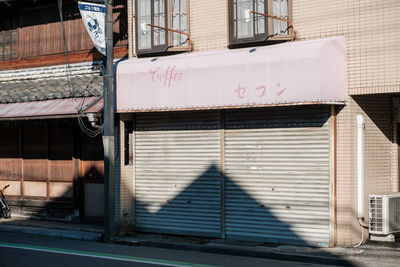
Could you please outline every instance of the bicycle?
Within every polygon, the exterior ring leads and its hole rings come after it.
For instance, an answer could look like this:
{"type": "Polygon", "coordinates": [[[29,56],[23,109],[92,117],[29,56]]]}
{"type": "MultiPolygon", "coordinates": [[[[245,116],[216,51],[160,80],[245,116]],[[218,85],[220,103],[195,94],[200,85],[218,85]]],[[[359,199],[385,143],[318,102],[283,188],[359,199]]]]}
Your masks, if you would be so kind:
{"type": "Polygon", "coordinates": [[[3,193],[3,191],[9,187],[9,185],[7,185],[1,190],[0,191],[0,219],[1,217],[6,218],[10,218],[11,216],[11,210],[9,205],[3,193]]]}

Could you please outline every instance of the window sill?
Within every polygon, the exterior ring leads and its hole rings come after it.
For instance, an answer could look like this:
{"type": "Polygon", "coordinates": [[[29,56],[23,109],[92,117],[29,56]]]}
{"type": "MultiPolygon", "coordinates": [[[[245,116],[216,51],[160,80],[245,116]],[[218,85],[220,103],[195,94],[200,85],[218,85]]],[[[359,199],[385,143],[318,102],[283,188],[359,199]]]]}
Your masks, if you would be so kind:
{"type": "Polygon", "coordinates": [[[190,52],[190,48],[188,47],[171,47],[167,49],[165,48],[161,49],[145,50],[140,51],[139,49],[137,52],[137,56],[140,57],[148,57],[161,56],[165,56],[177,54],[186,52],[190,52]]]}
{"type": "Polygon", "coordinates": [[[241,48],[257,46],[264,46],[282,43],[285,42],[290,41],[292,40],[291,36],[286,35],[283,35],[279,36],[274,36],[265,40],[238,40],[232,40],[228,46],[229,49],[241,48]]]}

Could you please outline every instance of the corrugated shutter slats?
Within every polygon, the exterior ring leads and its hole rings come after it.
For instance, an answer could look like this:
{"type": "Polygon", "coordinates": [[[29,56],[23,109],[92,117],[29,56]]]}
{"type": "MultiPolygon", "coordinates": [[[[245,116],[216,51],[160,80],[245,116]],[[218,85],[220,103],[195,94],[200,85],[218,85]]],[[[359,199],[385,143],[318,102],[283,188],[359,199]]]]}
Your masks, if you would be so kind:
{"type": "Polygon", "coordinates": [[[221,229],[225,228],[226,238],[291,244],[327,246],[329,242],[329,133],[328,120],[330,115],[328,107],[318,106],[298,106],[300,107],[217,111],[136,114],[135,150],[136,190],[136,224],[139,230],[160,233],[171,233],[217,237],[221,236],[221,229]],[[221,174],[221,159],[224,160],[225,174],[221,174]],[[225,205],[225,220],[221,213],[221,204],[225,205]],[[222,191],[222,179],[225,179],[225,192],[222,191]],[[221,198],[223,192],[225,199],[221,198]]]}
{"type": "Polygon", "coordinates": [[[141,114],[136,117],[136,143],[135,147],[136,153],[136,224],[139,229],[150,232],[184,234],[216,237],[220,236],[220,193],[221,187],[220,158],[220,146],[219,117],[217,112],[203,112],[201,113],[187,113],[141,114]]]}
{"type": "Polygon", "coordinates": [[[329,134],[328,123],[329,113],[326,108],[294,108],[291,110],[277,109],[261,111],[250,111],[244,112],[236,111],[226,112],[225,158],[226,178],[226,232],[227,238],[254,240],[282,243],[329,245],[329,134]]]}

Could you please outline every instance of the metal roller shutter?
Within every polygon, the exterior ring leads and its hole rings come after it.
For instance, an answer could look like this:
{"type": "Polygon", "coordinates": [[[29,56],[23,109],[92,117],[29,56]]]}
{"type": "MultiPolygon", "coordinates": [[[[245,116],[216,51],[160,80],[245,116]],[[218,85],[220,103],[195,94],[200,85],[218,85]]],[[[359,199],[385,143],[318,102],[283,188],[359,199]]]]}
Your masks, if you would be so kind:
{"type": "Polygon", "coordinates": [[[201,236],[219,237],[221,228],[220,209],[221,200],[220,146],[220,120],[217,112],[189,112],[137,114],[136,119],[135,144],[135,168],[136,224],[139,231],[146,231],[156,233],[187,234],[201,236]]]}
{"type": "Polygon", "coordinates": [[[267,110],[232,111],[226,112],[225,153],[226,183],[226,232],[227,238],[292,244],[328,246],[329,242],[329,133],[328,124],[329,112],[326,107],[310,107],[271,108],[267,110]]]}

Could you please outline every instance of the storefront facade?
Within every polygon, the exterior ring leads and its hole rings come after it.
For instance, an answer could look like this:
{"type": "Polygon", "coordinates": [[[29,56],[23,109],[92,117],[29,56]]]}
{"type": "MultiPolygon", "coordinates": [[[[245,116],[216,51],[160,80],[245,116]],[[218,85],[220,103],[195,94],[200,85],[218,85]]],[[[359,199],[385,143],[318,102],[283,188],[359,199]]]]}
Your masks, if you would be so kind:
{"type": "MultiPolygon", "coordinates": [[[[268,46],[280,41],[290,41],[295,37],[295,43],[340,36],[345,37],[346,89],[345,105],[335,105],[334,114],[329,107],[331,116],[328,123],[331,147],[335,148],[336,156],[330,152],[329,161],[330,170],[329,212],[334,219],[329,223],[329,240],[331,246],[352,246],[358,244],[362,236],[366,241],[369,237],[368,230],[361,226],[358,219],[359,203],[363,202],[365,224],[369,224],[368,211],[368,194],[399,192],[399,154],[398,138],[400,82],[399,70],[400,51],[397,47],[400,35],[396,34],[396,15],[400,10],[400,4],[395,0],[379,2],[371,0],[361,2],[356,0],[321,1],[297,0],[274,0],[264,1],[264,13],[290,19],[297,30],[295,36],[290,25],[271,19],[263,20],[261,16],[251,13],[250,0],[242,1],[183,0],[166,2],[165,23],[161,21],[162,26],[177,29],[190,35],[194,53],[223,50],[235,51],[239,47],[255,48],[268,46]],[[357,119],[360,115],[364,117],[364,193],[358,192],[358,152],[357,119]],[[177,25],[173,19],[178,12],[181,23],[177,25]],[[180,3],[178,10],[171,8],[175,3],[180,3]],[[372,14],[380,20],[370,19],[372,14]],[[257,28],[252,26],[258,20],[257,28]]],[[[133,123],[135,116],[145,111],[144,106],[135,111],[118,110],[120,120],[119,127],[120,140],[116,143],[122,159],[117,163],[116,220],[135,217],[135,165],[124,164],[133,161],[134,150],[127,147],[127,143],[132,143],[134,139],[133,123]]],[[[148,10],[141,5],[145,0],[128,1],[128,13],[130,32],[129,58],[143,57],[156,58],[172,57],[172,51],[189,51],[189,43],[183,34],[180,42],[174,41],[181,35],[165,31],[163,37],[167,38],[162,51],[151,57],[148,53],[152,52],[146,42],[160,37],[158,28],[146,26],[146,20],[151,17],[141,17],[141,12],[148,10]]],[[[244,87],[253,87],[256,95],[263,93],[263,88],[256,89],[260,84],[253,86],[240,81],[232,87],[242,93],[244,87]]],[[[259,107],[254,99],[249,99],[247,108],[255,109],[259,107]]],[[[218,111],[229,112],[232,108],[220,106],[218,111]]],[[[204,96],[189,94],[200,101],[204,96]]],[[[283,109],[295,110],[291,103],[283,109]]],[[[272,111],[271,106],[267,105],[260,108],[272,111]]],[[[153,42],[151,48],[161,48],[153,42]]],[[[212,79],[218,83],[218,74],[212,79]]],[[[242,77],[240,72],[231,76],[242,77]]],[[[211,93],[203,88],[204,95],[211,93]]],[[[228,59],[220,63],[235,61],[228,59]]],[[[183,105],[178,110],[186,110],[183,105]]],[[[228,163],[224,161],[224,171],[228,163]]],[[[156,19],[157,12],[151,15],[156,19]]],[[[304,95],[306,90],[300,90],[304,95]]],[[[263,13],[261,6],[259,12],[263,13]]]]}
{"type": "Polygon", "coordinates": [[[117,68],[117,110],[120,114],[122,127],[131,122],[131,132],[121,133],[125,141],[119,151],[126,153],[131,151],[132,158],[121,170],[131,168],[133,203],[135,227],[140,231],[159,233],[179,234],[245,240],[305,245],[332,246],[335,220],[334,201],[335,118],[338,107],[344,106],[346,97],[345,76],[345,50],[343,37],[330,39],[293,43],[254,49],[227,50],[204,53],[194,53],[162,58],[133,59],[120,63],[117,68]]]}

